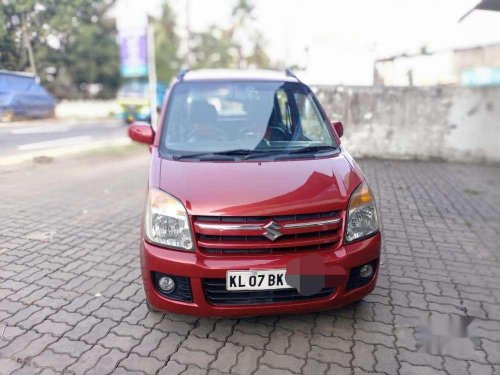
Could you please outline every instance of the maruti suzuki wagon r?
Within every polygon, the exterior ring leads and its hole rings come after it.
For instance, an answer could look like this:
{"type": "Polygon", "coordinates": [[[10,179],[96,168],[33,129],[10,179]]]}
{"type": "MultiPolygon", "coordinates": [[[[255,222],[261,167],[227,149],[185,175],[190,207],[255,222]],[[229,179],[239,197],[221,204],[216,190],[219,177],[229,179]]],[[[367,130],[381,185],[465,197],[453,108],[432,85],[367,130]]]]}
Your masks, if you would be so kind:
{"type": "Polygon", "coordinates": [[[378,273],[381,241],[374,197],[362,172],[340,142],[343,131],[341,122],[331,123],[313,92],[290,71],[199,70],[181,72],[167,93],[156,130],[146,123],[136,123],[129,127],[129,136],[136,141],[149,144],[152,154],[140,252],[143,283],[149,309],[205,316],[241,316],[306,312],[340,307],[362,298],[374,289],[378,273]]]}

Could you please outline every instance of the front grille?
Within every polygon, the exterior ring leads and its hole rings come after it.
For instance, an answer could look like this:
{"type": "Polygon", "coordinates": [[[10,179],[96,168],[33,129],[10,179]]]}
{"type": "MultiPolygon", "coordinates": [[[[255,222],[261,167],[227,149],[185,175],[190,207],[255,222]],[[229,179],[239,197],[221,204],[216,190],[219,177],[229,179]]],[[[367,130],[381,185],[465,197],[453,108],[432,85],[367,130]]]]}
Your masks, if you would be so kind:
{"type": "Polygon", "coordinates": [[[222,255],[227,254],[238,255],[310,252],[334,249],[341,241],[342,225],[342,217],[338,211],[330,211],[328,212],[292,215],[235,217],[231,216],[197,216],[193,218],[195,234],[199,250],[207,254],[215,254],[222,255]],[[266,236],[267,231],[278,232],[278,236],[273,240],[266,236]],[[270,229],[269,224],[273,224],[270,229]]]}
{"type": "Polygon", "coordinates": [[[311,300],[325,298],[333,293],[336,288],[324,288],[317,294],[310,296],[304,296],[298,293],[297,289],[268,290],[262,291],[226,291],[226,279],[202,279],[203,288],[206,300],[211,304],[216,305],[236,305],[278,303],[311,300]]]}

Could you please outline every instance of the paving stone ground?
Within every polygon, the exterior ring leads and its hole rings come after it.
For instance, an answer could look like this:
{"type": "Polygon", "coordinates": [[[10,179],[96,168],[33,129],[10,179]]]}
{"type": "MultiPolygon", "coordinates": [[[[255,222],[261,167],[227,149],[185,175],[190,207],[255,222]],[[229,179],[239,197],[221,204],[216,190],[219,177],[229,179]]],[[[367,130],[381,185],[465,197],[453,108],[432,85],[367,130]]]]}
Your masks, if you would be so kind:
{"type": "Polygon", "coordinates": [[[131,155],[97,155],[20,168],[0,170],[0,374],[201,374],[398,374],[500,374],[500,168],[426,162],[365,160],[359,162],[370,180],[380,207],[384,236],[381,274],[375,291],[359,303],[334,311],[297,315],[259,317],[246,319],[202,319],[174,314],[147,313],[140,277],[138,257],[139,224],[144,204],[148,159],[146,154],[136,153],[131,155]],[[477,339],[454,339],[437,354],[417,350],[417,335],[427,314],[447,318],[476,317],[469,327],[469,334],[477,339]]]}

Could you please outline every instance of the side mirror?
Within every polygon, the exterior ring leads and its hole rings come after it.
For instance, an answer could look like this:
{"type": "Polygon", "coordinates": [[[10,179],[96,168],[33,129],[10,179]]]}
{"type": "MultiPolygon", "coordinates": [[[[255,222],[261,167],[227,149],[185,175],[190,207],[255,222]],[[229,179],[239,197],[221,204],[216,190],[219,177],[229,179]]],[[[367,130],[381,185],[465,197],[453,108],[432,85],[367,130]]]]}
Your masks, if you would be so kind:
{"type": "Polygon", "coordinates": [[[152,145],[154,141],[154,132],[151,125],[145,122],[135,122],[129,126],[128,130],[128,134],[131,139],[137,142],[152,145]]]}
{"type": "Polygon", "coordinates": [[[340,139],[343,135],[343,126],[342,122],[338,121],[336,122],[332,122],[332,126],[337,134],[340,139]]]}

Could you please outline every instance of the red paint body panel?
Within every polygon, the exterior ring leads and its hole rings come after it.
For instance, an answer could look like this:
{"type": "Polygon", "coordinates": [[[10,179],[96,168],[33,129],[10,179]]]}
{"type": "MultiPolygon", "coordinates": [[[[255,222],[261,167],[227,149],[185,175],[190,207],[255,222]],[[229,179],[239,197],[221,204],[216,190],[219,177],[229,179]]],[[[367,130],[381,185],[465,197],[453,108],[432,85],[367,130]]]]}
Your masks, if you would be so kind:
{"type": "Polygon", "coordinates": [[[369,262],[380,257],[381,238],[379,233],[370,238],[348,245],[343,246],[335,251],[326,251],[318,252],[325,262],[325,268],[338,266],[345,271],[340,283],[333,294],[323,299],[310,301],[249,305],[228,306],[212,305],[206,301],[201,282],[201,278],[225,278],[226,270],[277,269],[284,269],[291,260],[301,255],[231,256],[204,256],[200,254],[183,252],[161,248],[151,245],[144,241],[141,244],[141,264],[143,281],[148,302],[157,309],[201,316],[245,316],[275,314],[298,313],[337,308],[353,302],[370,293],[376,285],[377,273],[369,284],[363,287],[346,292],[347,275],[350,268],[369,262]],[[150,271],[160,271],[168,274],[190,276],[194,302],[190,303],[169,300],[161,295],[154,289],[150,275],[150,271]]]}
{"type": "Polygon", "coordinates": [[[343,210],[347,207],[350,195],[355,188],[362,182],[362,177],[358,175],[343,155],[339,153],[337,157],[308,160],[254,162],[208,163],[188,161],[161,160],[161,175],[159,188],[178,198],[186,207],[190,215],[245,216],[258,216],[294,214],[343,210]]]}
{"type": "MultiPolygon", "coordinates": [[[[332,158],[275,162],[253,162],[207,163],[160,159],[157,149],[153,146],[150,177],[150,186],[159,188],[177,197],[186,207],[189,215],[228,216],[263,216],[296,214],[337,210],[343,212],[340,231],[341,238],[345,228],[345,212],[350,196],[356,187],[363,181],[363,177],[342,153],[332,158]]],[[[320,300],[256,305],[216,306],[206,302],[200,278],[225,278],[226,270],[285,269],[289,261],[301,256],[297,254],[248,256],[208,255],[197,251],[193,253],[167,249],[152,245],[143,240],[141,244],[142,275],[148,302],[157,309],[202,316],[238,316],[304,312],[335,308],[354,302],[372,291],[375,285],[377,274],[368,285],[345,293],[349,269],[380,258],[381,235],[377,234],[370,238],[346,246],[340,241],[334,250],[318,251],[325,263],[325,267],[339,267],[344,271],[334,294],[320,300]],[[170,300],[164,297],[154,289],[151,278],[151,271],[190,277],[194,303],[189,303],[170,300]]],[[[191,220],[191,228],[197,228],[197,224],[191,220]]],[[[338,228],[339,224],[333,224],[328,227],[338,228]]],[[[238,244],[231,244],[232,248],[237,248],[238,244]]]]}

